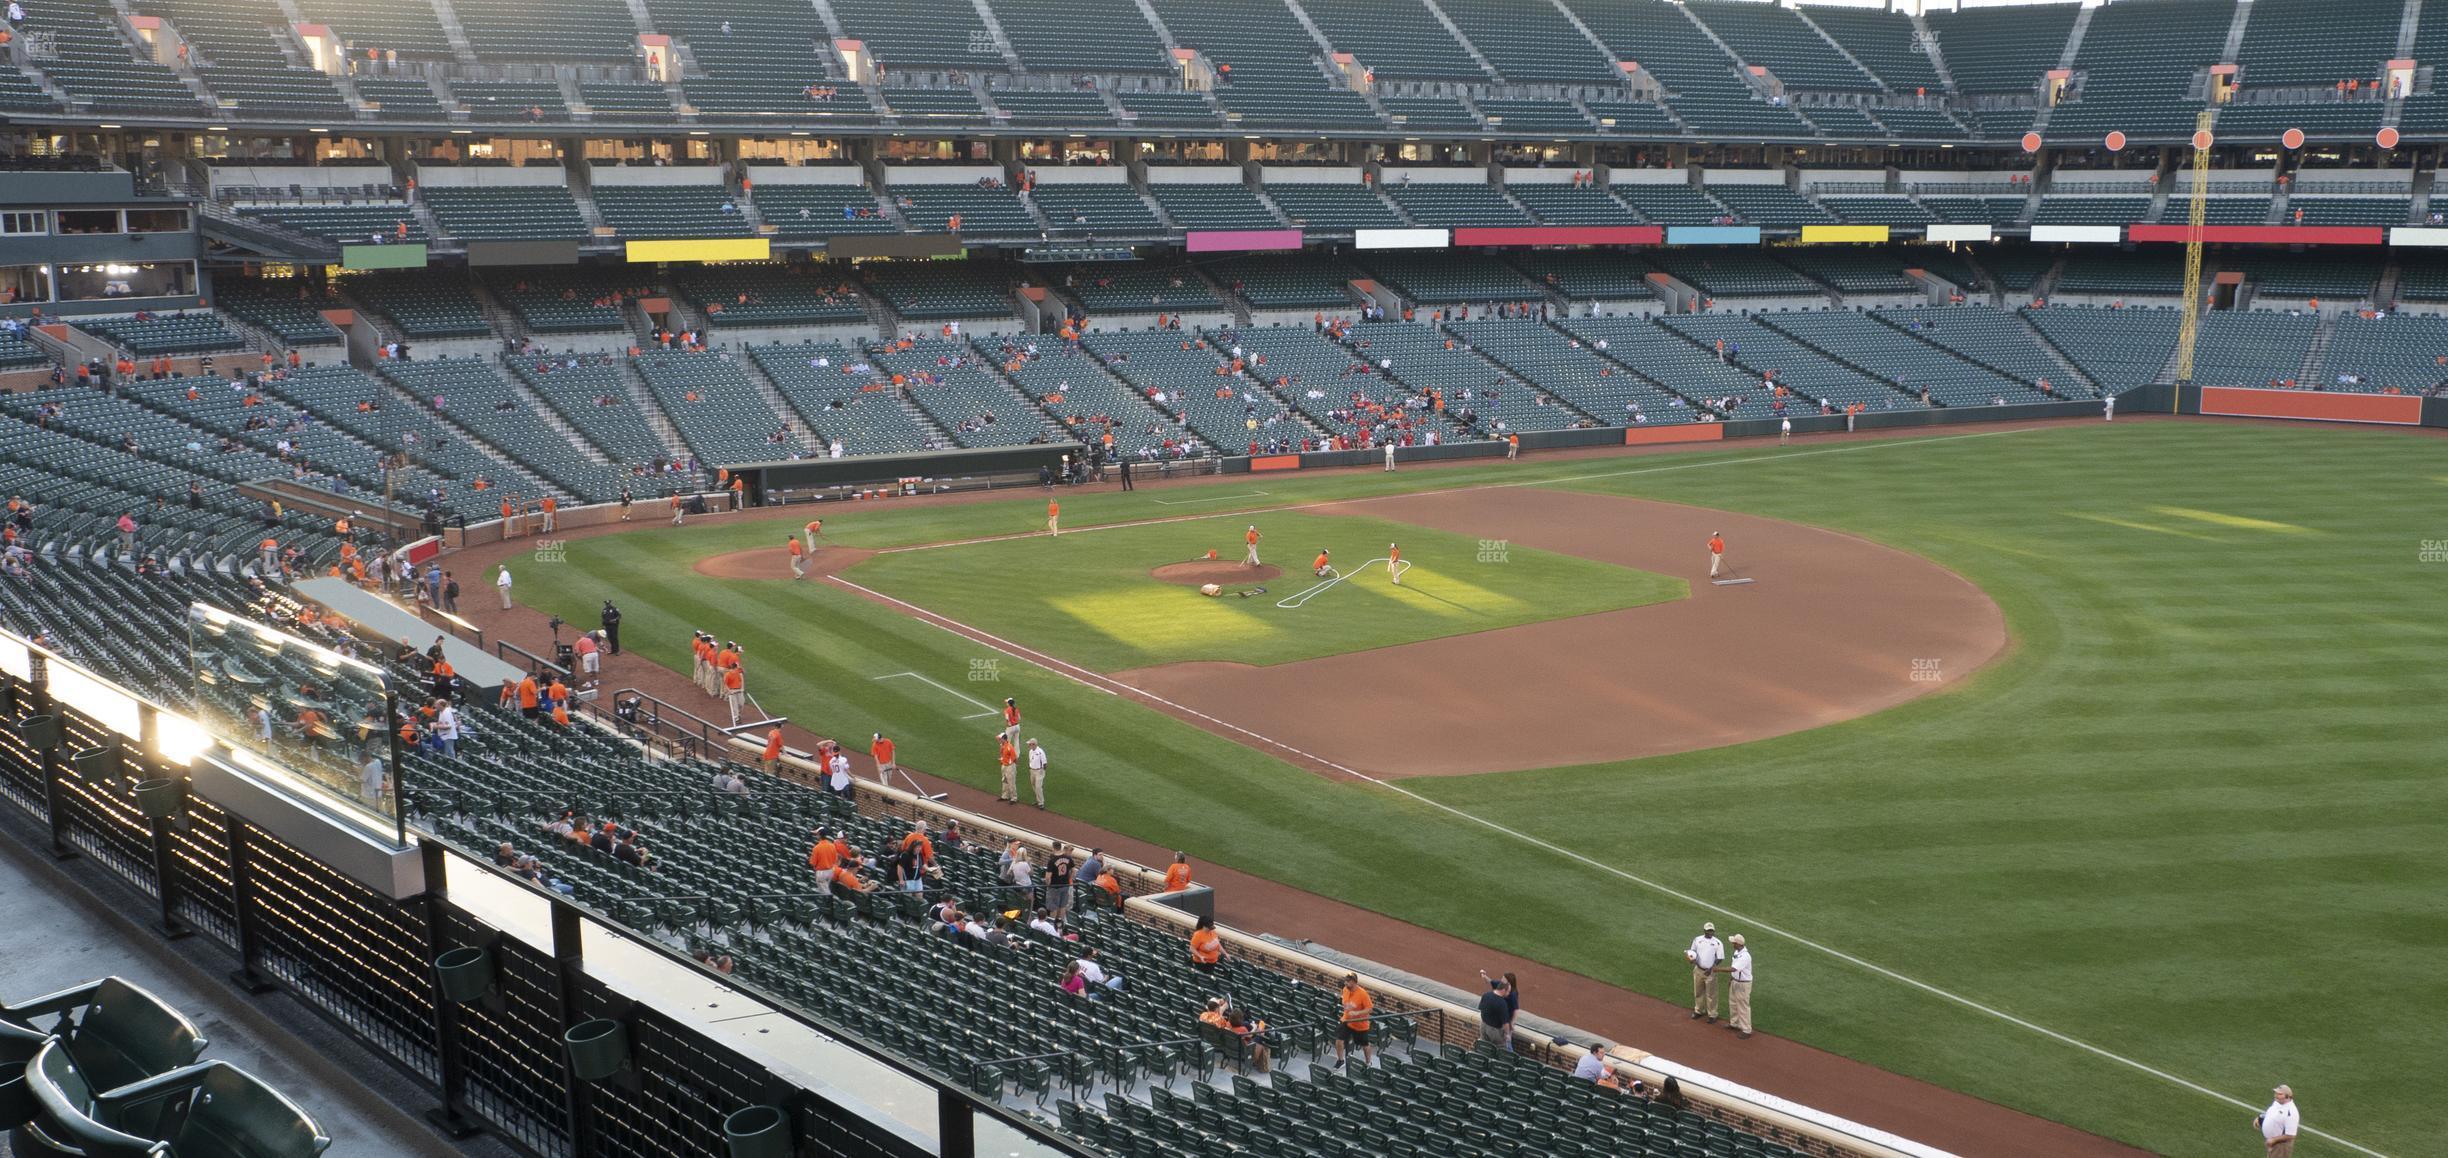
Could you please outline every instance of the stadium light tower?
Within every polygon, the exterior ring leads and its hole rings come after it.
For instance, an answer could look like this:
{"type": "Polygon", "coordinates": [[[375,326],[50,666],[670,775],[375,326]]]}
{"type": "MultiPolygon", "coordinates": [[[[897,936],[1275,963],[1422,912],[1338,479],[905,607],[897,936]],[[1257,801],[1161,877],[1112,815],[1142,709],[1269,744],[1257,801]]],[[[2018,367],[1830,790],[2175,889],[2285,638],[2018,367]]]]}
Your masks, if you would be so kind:
{"type": "Polygon", "coordinates": [[[2203,305],[2201,273],[2207,185],[2210,160],[2212,111],[2205,109],[2197,114],[2196,129],[2192,137],[2192,180],[2188,201],[2188,231],[2186,240],[2182,314],[2177,354],[2176,381],[2179,387],[2192,381],[2195,349],[2203,305]]]}

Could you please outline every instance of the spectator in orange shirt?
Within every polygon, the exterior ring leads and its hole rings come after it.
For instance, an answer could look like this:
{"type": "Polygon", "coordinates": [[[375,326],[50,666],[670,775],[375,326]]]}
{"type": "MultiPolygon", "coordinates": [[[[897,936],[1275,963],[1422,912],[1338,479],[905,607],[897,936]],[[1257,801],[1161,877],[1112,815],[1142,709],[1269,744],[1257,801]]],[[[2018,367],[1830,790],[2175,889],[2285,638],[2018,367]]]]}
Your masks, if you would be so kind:
{"type": "Polygon", "coordinates": [[[1356,974],[1347,974],[1343,980],[1340,992],[1341,1012],[1340,1027],[1336,1040],[1336,1069],[1344,1068],[1348,1047],[1356,1045],[1362,1049],[1365,1061],[1373,1068],[1376,1064],[1376,1054],[1370,1035],[1373,998],[1359,982],[1356,974]]]}
{"type": "Polygon", "coordinates": [[[1189,939],[1189,950],[1193,966],[1203,972],[1213,973],[1222,962],[1224,955],[1224,947],[1220,936],[1215,929],[1213,916],[1200,917],[1189,939]]]}
{"type": "Polygon", "coordinates": [[[520,678],[516,688],[517,701],[522,716],[529,720],[535,720],[540,714],[541,697],[537,684],[532,673],[520,678]]]}
{"type": "Polygon", "coordinates": [[[1177,852],[1173,862],[1166,871],[1164,881],[1164,891],[1169,893],[1184,891],[1192,884],[1191,870],[1185,852],[1177,852]]]}
{"type": "Polygon", "coordinates": [[[783,751],[783,738],[779,728],[769,731],[761,756],[761,767],[769,776],[777,771],[778,763],[783,751]]]}
{"type": "Polygon", "coordinates": [[[831,884],[835,878],[840,864],[840,853],[832,838],[832,833],[827,829],[820,827],[815,830],[813,844],[808,863],[816,878],[817,890],[820,894],[829,894],[831,884]]]}

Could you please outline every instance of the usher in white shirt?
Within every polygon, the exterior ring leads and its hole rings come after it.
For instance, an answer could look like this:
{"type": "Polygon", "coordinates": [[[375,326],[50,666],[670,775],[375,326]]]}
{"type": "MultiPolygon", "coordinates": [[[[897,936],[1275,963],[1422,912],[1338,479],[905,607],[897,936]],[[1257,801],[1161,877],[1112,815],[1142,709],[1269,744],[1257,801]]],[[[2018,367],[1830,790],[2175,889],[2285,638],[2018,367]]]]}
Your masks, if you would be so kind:
{"type": "Polygon", "coordinates": [[[1746,947],[1735,951],[1731,959],[1731,981],[1749,983],[1753,981],[1753,970],[1751,954],[1746,947]]]}
{"type": "Polygon", "coordinates": [[[1723,945],[1719,939],[1711,935],[1704,934],[1694,938],[1689,950],[1695,967],[1704,970],[1712,970],[1723,958],[1723,945]]]}

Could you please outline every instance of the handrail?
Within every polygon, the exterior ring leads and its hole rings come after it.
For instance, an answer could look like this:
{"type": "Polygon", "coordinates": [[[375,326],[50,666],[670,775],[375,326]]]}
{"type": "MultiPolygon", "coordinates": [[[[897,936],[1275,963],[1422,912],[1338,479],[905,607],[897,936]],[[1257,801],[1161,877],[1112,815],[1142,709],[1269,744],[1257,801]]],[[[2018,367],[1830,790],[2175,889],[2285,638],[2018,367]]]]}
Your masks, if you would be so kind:
{"type": "Polygon", "coordinates": [[[531,670],[539,668],[551,671],[557,675],[566,677],[570,674],[570,670],[506,639],[496,639],[493,649],[495,657],[510,662],[505,652],[514,652],[526,659],[531,670]]]}

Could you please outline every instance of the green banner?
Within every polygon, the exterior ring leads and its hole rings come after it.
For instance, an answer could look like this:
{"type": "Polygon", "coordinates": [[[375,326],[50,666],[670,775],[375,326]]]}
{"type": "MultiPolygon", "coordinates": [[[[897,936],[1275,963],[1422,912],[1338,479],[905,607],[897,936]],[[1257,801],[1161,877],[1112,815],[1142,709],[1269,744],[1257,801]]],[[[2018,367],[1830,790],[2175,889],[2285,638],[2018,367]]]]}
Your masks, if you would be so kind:
{"type": "Polygon", "coordinates": [[[428,249],[425,244],[345,244],[341,246],[343,268],[347,270],[369,270],[422,268],[428,264],[428,249]]]}

